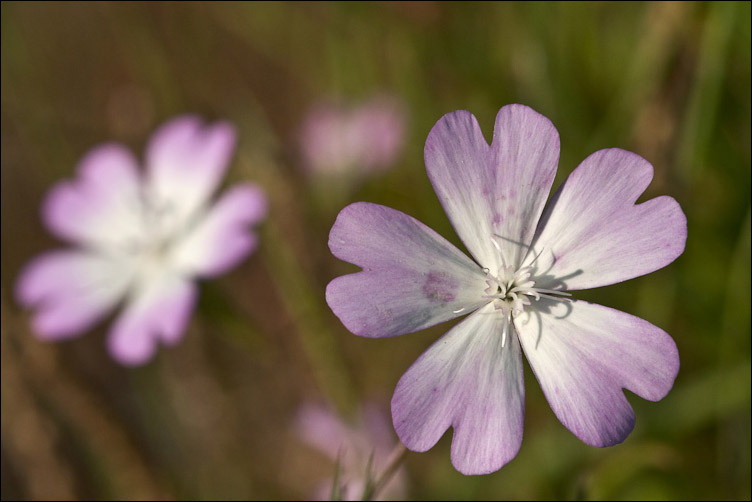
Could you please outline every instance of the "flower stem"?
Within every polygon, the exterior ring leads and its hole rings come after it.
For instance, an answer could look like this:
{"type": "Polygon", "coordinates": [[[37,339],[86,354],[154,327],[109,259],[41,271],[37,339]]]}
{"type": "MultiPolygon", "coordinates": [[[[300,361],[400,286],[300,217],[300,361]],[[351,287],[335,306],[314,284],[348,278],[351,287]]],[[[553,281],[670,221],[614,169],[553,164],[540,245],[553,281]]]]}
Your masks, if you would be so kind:
{"type": "Polygon", "coordinates": [[[380,476],[373,481],[366,484],[361,500],[366,501],[373,500],[378,494],[388,483],[401,465],[408,451],[402,443],[399,441],[391,453],[386,465],[380,476]]]}

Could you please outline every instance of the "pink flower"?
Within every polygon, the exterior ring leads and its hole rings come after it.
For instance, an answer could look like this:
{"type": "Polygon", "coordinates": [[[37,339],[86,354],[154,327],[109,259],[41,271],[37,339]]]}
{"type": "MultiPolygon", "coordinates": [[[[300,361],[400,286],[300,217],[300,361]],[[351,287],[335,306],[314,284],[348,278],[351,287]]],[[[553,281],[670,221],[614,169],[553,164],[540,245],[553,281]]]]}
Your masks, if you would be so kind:
{"type": "MultiPolygon", "coordinates": [[[[357,424],[346,424],[329,409],[319,405],[307,404],[301,407],[296,424],[298,435],[309,445],[323,453],[333,461],[339,461],[339,480],[341,487],[341,500],[360,500],[366,485],[368,464],[371,457],[371,471],[374,476],[381,474],[385,467],[396,442],[387,417],[374,405],[366,405],[357,424]]],[[[400,467],[374,500],[403,500],[405,496],[406,472],[400,467]]],[[[330,500],[334,478],[322,482],[316,493],[317,500],[330,500]]]]}
{"type": "Polygon", "coordinates": [[[114,143],[104,144],[91,150],[80,162],[76,179],[59,183],[47,195],[43,208],[43,220],[50,231],[77,247],[45,253],[33,260],[21,273],[16,291],[19,302],[35,311],[32,321],[33,332],[43,340],[59,340],[82,334],[122,301],[125,309],[116,319],[108,335],[108,347],[113,357],[125,365],[142,364],[154,355],[159,341],[172,346],[182,337],[198,296],[195,279],[216,276],[235,266],[256,247],[257,239],[248,227],[264,218],[267,200],[260,188],[252,184],[241,184],[230,189],[210,208],[210,199],[226,171],[235,146],[235,131],[228,123],[218,123],[205,127],[197,117],[183,115],[168,122],[155,132],[146,148],[145,171],[141,173],[137,161],[125,146],[114,143]]]}
{"type": "Polygon", "coordinates": [[[381,97],[374,98],[362,105],[351,109],[329,104],[322,104],[314,107],[304,121],[301,131],[301,147],[305,168],[315,174],[334,174],[357,173],[364,175],[382,171],[392,166],[403,147],[405,128],[405,121],[401,106],[393,99],[381,97]]]}
{"type": "Polygon", "coordinates": [[[452,464],[465,475],[495,472],[517,455],[522,441],[524,412],[523,351],[555,414],[566,427],[587,444],[602,447],[622,443],[634,427],[635,415],[621,389],[625,388],[648,400],[660,400],[670,391],[679,368],[678,350],[671,337],[658,327],[629,314],[572,298],[570,292],[617,283],[665,267],[684,251],[687,233],[686,218],[677,202],[666,195],[635,204],[652,179],[653,167],[639,155],[618,149],[601,150],[584,159],[543,209],[555,176],[559,154],[559,136],[551,121],[524,105],[504,106],[497,115],[492,145],[488,145],[474,116],[465,110],[447,114],[433,128],[424,147],[427,172],[440,201],[472,260],[424,224],[398,211],[371,203],[354,203],[341,211],[330,233],[329,246],[336,257],[362,267],[362,271],[334,279],[326,289],[327,302],[346,327],[355,334],[367,337],[390,337],[412,332],[470,313],[424,353],[399,380],[392,401],[393,422],[400,440],[412,451],[426,451],[434,445],[449,427],[453,427],[452,464]]]}

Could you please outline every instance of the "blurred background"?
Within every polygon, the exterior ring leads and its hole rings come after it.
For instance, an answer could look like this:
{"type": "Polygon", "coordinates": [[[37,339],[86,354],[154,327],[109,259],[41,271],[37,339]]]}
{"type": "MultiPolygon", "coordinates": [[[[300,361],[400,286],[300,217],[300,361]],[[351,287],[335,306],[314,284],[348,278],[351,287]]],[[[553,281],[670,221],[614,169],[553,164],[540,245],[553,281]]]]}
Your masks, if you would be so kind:
{"type": "Polygon", "coordinates": [[[401,495],[414,499],[750,499],[750,2],[567,3],[356,3],[25,3],[1,3],[2,235],[0,294],[2,313],[2,499],[306,499],[334,472],[334,462],[299,432],[301,406],[323,406],[353,425],[367,402],[388,417],[390,397],[401,374],[450,324],[393,339],[370,340],[351,335],[325,305],[324,288],[330,279],[355,269],[330,255],[326,238],[339,209],[356,199],[380,203],[412,215],[460,246],[424,172],[423,147],[429,130],[444,113],[464,108],[476,115],[489,140],[498,108],[508,103],[525,103],[552,120],[561,135],[561,157],[555,187],[591,152],[617,146],[640,154],[655,166],[655,177],[642,200],[666,193],[679,201],[689,220],[687,251],[671,265],[647,276],[576,296],[640,316],[670,333],[679,347],[682,367],[671,394],[656,404],[628,394],[637,414],[636,430],[621,446],[599,450],[583,444],[556,420],[526,364],[526,433],[518,457],[493,475],[465,477],[449,462],[450,432],[429,453],[407,453],[401,495]],[[52,183],[73,177],[77,161],[94,145],[113,140],[127,144],[140,159],[147,139],[156,126],[181,113],[197,113],[209,120],[227,119],[237,127],[240,141],[225,184],[251,179],[265,188],[272,205],[256,252],[230,273],[202,284],[199,303],[183,341],[140,368],[122,368],[106,353],[105,336],[113,317],[77,339],[55,344],[40,342],[30,333],[29,314],[14,300],[13,289],[21,267],[37,254],[67,245],[49,235],[39,218],[39,207],[52,183]],[[401,137],[385,142],[388,155],[330,153],[335,170],[317,169],[304,143],[311,110],[330,109],[347,117],[336,128],[351,130],[362,106],[388,107],[401,137]]]}

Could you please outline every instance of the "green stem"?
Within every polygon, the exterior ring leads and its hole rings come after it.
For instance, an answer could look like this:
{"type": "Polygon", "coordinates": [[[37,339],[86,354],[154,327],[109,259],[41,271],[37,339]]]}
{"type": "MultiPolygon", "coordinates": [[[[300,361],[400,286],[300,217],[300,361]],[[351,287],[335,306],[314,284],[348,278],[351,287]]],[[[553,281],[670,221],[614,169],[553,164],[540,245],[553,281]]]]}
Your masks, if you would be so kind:
{"type": "Polygon", "coordinates": [[[369,480],[363,493],[362,500],[367,501],[373,500],[379,493],[389,482],[402,464],[406,456],[407,450],[405,446],[400,442],[398,442],[391,454],[384,469],[379,477],[373,482],[369,480]]]}

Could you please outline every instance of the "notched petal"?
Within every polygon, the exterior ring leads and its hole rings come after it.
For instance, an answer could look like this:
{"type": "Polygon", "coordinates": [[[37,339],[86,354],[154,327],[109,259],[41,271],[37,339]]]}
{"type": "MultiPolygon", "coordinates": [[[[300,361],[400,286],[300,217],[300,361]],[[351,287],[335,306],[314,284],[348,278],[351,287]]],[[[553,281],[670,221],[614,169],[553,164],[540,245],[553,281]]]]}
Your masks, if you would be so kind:
{"type": "Polygon", "coordinates": [[[122,364],[132,366],[144,364],[153,356],[160,341],[168,345],[174,345],[183,336],[197,299],[197,288],[194,283],[179,276],[165,274],[142,285],[133,295],[128,305],[115,322],[108,336],[108,347],[113,357],[122,364]]]}
{"type": "Polygon", "coordinates": [[[151,203],[163,207],[169,207],[173,216],[175,228],[179,228],[192,217],[195,211],[203,205],[217,188],[229,165],[236,143],[236,133],[234,127],[226,122],[219,122],[206,125],[196,116],[181,116],[171,120],[160,127],[152,136],[146,149],[146,185],[151,203]]]}
{"type": "Polygon", "coordinates": [[[497,115],[492,145],[488,145],[474,116],[466,111],[456,111],[441,118],[430,132],[425,147],[425,160],[428,176],[446,213],[466,247],[480,265],[496,271],[503,263],[516,267],[524,256],[533,235],[554,178],[559,156],[559,136],[554,126],[547,118],[524,105],[509,105],[502,108],[497,115]]]}
{"type": "Polygon", "coordinates": [[[517,455],[522,439],[524,408],[524,387],[520,346],[514,335],[504,342],[501,335],[503,320],[494,310],[492,305],[488,305],[461,322],[435,343],[412,365],[399,381],[392,402],[393,422],[398,435],[405,446],[414,451],[426,451],[435,445],[449,427],[454,429],[451,458],[455,468],[464,474],[486,474],[497,470],[517,455]]]}
{"type": "Polygon", "coordinates": [[[327,303],[348,329],[358,335],[370,337],[394,336],[423,329],[476,309],[488,301],[482,298],[485,277],[479,266],[435,232],[413,218],[393,209],[369,203],[354,203],[341,211],[330,233],[329,245],[334,256],[364,268],[361,272],[339,277],[330,282],[326,290],[327,303]]]}
{"type": "Polygon", "coordinates": [[[60,238],[94,247],[110,247],[119,245],[140,232],[141,200],[140,175],[135,157],[123,146],[115,142],[96,147],[87,153],[80,162],[76,178],[58,183],[47,193],[42,209],[42,217],[48,229],[60,238]]]}
{"type": "Polygon", "coordinates": [[[16,285],[16,294],[18,301],[27,307],[35,310],[32,325],[34,334],[42,339],[51,340],[68,338],[82,333],[104,317],[123,297],[132,277],[132,270],[127,263],[116,262],[103,256],[82,251],[67,250],[45,253],[35,258],[22,270],[16,285]]]}
{"type": "Polygon", "coordinates": [[[609,149],[596,152],[583,161],[559,189],[546,210],[538,229],[533,248],[527,258],[528,262],[540,254],[536,264],[539,275],[543,270],[548,277],[561,279],[569,290],[592,288],[616,283],[646,274],[668,265],[684,251],[687,235],[687,220],[678,203],[671,197],[661,196],[639,204],[634,203],[648,186],[653,176],[653,168],[645,159],[633,153],[618,149],[609,149]]]}
{"type": "Polygon", "coordinates": [[[581,301],[564,303],[541,299],[533,309],[514,320],[523,349],[551,407],[561,422],[586,444],[599,447],[610,446],[624,441],[634,427],[635,415],[623,392],[625,388],[648,400],[656,401],[664,397],[672,387],[679,370],[679,357],[676,345],[669,335],[659,328],[637,317],[609,308],[581,301]]]}

